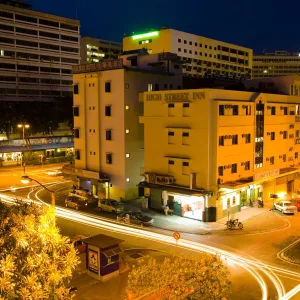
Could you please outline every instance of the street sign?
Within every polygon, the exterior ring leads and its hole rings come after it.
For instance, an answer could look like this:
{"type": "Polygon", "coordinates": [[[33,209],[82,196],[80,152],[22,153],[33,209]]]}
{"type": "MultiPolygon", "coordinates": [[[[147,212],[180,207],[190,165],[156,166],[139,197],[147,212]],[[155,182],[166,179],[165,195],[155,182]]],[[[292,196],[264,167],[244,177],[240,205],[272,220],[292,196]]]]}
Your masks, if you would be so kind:
{"type": "Polygon", "coordinates": [[[230,212],[231,206],[230,204],[227,204],[227,211],[230,212]]]}
{"type": "Polygon", "coordinates": [[[173,235],[174,238],[177,242],[180,238],[180,233],[178,232],[174,232],[173,235]]]}

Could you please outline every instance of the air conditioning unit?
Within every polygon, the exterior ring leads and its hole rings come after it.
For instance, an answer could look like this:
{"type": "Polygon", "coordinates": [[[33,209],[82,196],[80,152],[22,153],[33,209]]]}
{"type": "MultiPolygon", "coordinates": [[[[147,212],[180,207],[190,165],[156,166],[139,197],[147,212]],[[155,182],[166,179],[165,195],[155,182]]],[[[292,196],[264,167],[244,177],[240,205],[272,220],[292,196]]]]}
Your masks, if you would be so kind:
{"type": "Polygon", "coordinates": [[[267,109],[271,109],[272,107],[271,106],[267,106],[267,109]]]}
{"type": "Polygon", "coordinates": [[[226,134],[225,139],[228,139],[230,137],[227,135],[226,134]]]}
{"type": "Polygon", "coordinates": [[[267,134],[268,136],[272,134],[270,133],[269,131],[267,134]]]}
{"type": "Polygon", "coordinates": [[[231,165],[227,165],[227,167],[229,170],[232,166],[231,165]]]}
{"type": "Polygon", "coordinates": [[[289,128],[292,129],[294,128],[294,125],[290,125],[289,128]]]}
{"type": "Polygon", "coordinates": [[[244,166],[246,164],[243,162],[242,161],[241,166],[244,166]]]}
{"type": "Polygon", "coordinates": [[[242,137],[245,137],[245,134],[242,134],[242,137]]]}
{"type": "Polygon", "coordinates": [[[279,155],[280,160],[282,157],[282,155],[279,155]]]}
{"type": "Polygon", "coordinates": [[[282,110],[286,107],[283,106],[281,106],[280,109],[282,110]]]}
{"type": "Polygon", "coordinates": [[[245,105],[243,105],[242,108],[247,108],[247,106],[245,105]]]}
{"type": "Polygon", "coordinates": [[[266,158],[266,161],[269,161],[269,158],[266,158]]]}
{"type": "Polygon", "coordinates": [[[231,140],[232,136],[232,135],[230,135],[229,137],[231,140]]]}
{"type": "Polygon", "coordinates": [[[225,105],[225,109],[228,109],[229,107],[229,105],[225,105]]]}
{"type": "Polygon", "coordinates": [[[283,134],[283,131],[280,131],[280,134],[283,134]]]}

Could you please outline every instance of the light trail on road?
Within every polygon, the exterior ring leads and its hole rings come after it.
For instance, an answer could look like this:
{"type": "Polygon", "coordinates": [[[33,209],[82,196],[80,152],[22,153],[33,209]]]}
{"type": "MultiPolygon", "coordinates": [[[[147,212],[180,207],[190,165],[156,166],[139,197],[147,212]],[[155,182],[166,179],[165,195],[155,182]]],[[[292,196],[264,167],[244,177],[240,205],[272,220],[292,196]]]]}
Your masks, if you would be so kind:
{"type": "MultiPolygon", "coordinates": [[[[258,271],[259,271],[266,275],[273,284],[277,292],[279,299],[288,299],[297,293],[299,289],[294,289],[292,294],[291,291],[286,294],[282,283],[273,271],[275,268],[263,264],[263,263],[250,260],[221,249],[203,244],[182,239],[178,241],[178,246],[182,248],[192,250],[198,252],[203,252],[215,255],[219,255],[221,259],[232,262],[246,270],[255,278],[261,288],[263,300],[268,300],[268,289],[265,281],[258,271]]],[[[167,245],[175,245],[174,239],[172,237],[158,233],[148,231],[135,227],[121,225],[115,222],[109,222],[95,216],[80,212],[73,211],[59,207],[56,207],[56,215],[61,218],[67,219],[75,222],[102,229],[130,236],[138,237],[150,240],[154,240],[167,245]]],[[[0,195],[3,201],[11,204],[15,204],[14,198],[4,195],[0,195]]],[[[41,201],[39,202],[35,201],[30,198],[30,192],[28,201],[32,201],[49,205],[43,201],[38,196],[40,190],[35,193],[35,197],[41,201]]],[[[280,272],[285,273],[284,268],[280,272]]]]}

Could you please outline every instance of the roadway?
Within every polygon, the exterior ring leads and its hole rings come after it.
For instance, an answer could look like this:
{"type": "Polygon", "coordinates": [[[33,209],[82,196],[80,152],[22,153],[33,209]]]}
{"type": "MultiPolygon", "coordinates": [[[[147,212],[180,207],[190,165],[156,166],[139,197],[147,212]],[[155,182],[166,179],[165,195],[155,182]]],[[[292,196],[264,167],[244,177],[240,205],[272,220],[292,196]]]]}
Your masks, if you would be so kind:
{"type": "MultiPolygon", "coordinates": [[[[265,284],[268,290],[268,299],[277,299],[278,293],[281,296],[296,287],[300,287],[300,279],[299,266],[289,264],[278,257],[279,252],[299,237],[298,233],[300,228],[300,212],[294,216],[283,216],[291,224],[287,229],[264,234],[232,235],[202,235],[182,234],[177,248],[172,237],[172,233],[155,229],[143,229],[121,225],[112,220],[107,223],[103,217],[116,218],[112,214],[106,213],[100,215],[93,207],[84,212],[78,212],[70,209],[58,208],[57,211],[61,218],[58,223],[66,234],[70,235],[77,234],[92,235],[109,231],[111,235],[126,240],[127,243],[157,250],[188,255],[196,255],[201,251],[222,254],[231,270],[231,279],[233,283],[233,296],[229,299],[240,299],[241,295],[245,299],[261,299],[265,284]],[[248,268],[247,272],[242,267],[248,268]],[[261,279],[261,284],[256,283],[261,279]]],[[[69,190],[69,184],[60,178],[56,177],[51,179],[53,183],[51,188],[56,191],[57,206],[64,206],[64,199],[69,190]]],[[[18,190],[13,194],[19,197],[29,197],[34,200],[50,202],[50,195],[39,188],[18,190]]],[[[300,299],[300,294],[296,293],[291,299],[300,299]]],[[[279,299],[290,299],[287,297],[279,297],[279,299]]],[[[37,174],[44,177],[42,173],[37,174]]]]}

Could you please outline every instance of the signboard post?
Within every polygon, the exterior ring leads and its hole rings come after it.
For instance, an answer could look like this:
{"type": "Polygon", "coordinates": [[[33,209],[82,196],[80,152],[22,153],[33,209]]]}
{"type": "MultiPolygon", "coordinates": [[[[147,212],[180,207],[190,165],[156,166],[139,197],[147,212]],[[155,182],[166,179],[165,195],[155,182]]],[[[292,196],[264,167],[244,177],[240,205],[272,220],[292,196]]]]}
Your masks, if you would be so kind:
{"type": "Polygon", "coordinates": [[[175,232],[174,231],[173,236],[176,241],[176,246],[178,246],[178,241],[180,238],[180,233],[179,232],[175,232]]]}
{"type": "Polygon", "coordinates": [[[229,216],[231,207],[230,204],[227,204],[228,220],[229,222],[229,216]]]}

